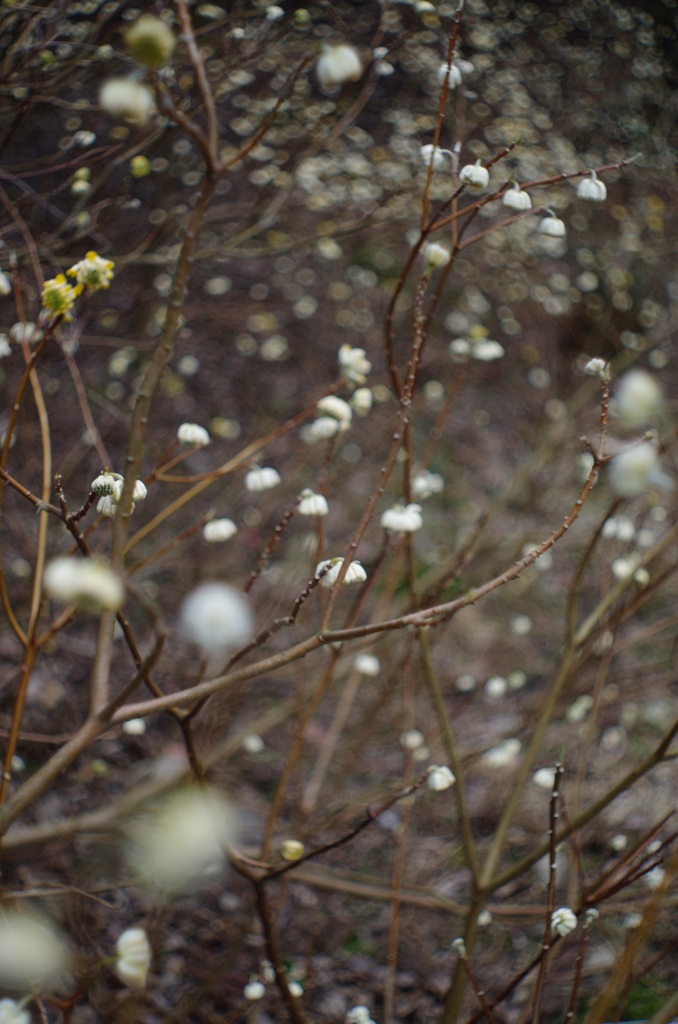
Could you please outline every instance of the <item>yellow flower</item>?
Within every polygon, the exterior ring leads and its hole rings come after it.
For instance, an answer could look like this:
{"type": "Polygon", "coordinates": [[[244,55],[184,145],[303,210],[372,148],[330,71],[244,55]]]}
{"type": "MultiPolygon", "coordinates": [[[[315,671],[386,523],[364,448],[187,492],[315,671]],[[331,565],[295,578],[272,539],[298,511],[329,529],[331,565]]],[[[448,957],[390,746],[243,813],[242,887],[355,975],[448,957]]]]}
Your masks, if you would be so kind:
{"type": "Polygon", "coordinates": [[[44,283],[41,297],[44,310],[52,317],[64,315],[67,320],[71,318],[70,311],[82,289],[79,285],[73,286],[66,282],[66,278],[62,273],[44,283]]]}
{"type": "Polygon", "coordinates": [[[114,262],[103,258],[93,251],[86,253],[85,258],[72,266],[67,272],[68,276],[75,277],[80,291],[85,287],[89,293],[102,289],[107,289],[113,277],[114,262]]]}

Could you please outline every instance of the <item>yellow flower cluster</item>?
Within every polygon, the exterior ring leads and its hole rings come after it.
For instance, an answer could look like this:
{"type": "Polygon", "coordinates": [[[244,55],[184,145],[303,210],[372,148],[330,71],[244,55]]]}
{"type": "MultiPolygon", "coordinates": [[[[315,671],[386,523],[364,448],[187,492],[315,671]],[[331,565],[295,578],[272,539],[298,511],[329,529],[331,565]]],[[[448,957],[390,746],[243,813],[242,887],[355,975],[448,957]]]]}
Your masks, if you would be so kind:
{"type": "Polygon", "coordinates": [[[85,257],[67,270],[65,274],[76,279],[75,285],[68,283],[64,274],[60,274],[44,283],[41,296],[43,309],[52,318],[63,315],[66,320],[71,320],[70,312],[82,291],[92,292],[102,289],[107,289],[113,277],[114,262],[103,258],[93,251],[89,251],[85,257]]]}
{"type": "Polygon", "coordinates": [[[69,313],[82,289],[81,285],[71,286],[62,273],[53,278],[45,282],[42,291],[42,304],[45,311],[52,317],[64,315],[67,320],[71,318],[69,313]]]}
{"type": "Polygon", "coordinates": [[[107,289],[113,277],[114,262],[103,258],[93,251],[89,251],[84,258],[67,270],[67,275],[76,278],[77,284],[81,289],[85,287],[89,293],[102,289],[107,289]]]}

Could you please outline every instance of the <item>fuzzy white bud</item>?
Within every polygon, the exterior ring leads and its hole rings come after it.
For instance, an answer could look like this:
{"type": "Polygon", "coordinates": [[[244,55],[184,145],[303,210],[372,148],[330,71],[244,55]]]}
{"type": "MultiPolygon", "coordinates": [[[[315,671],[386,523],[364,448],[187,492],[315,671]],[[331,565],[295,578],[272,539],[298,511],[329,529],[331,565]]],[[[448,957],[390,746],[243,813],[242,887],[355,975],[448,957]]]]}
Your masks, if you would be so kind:
{"type": "Polygon", "coordinates": [[[325,88],[331,88],[349,81],[355,81],[362,76],[362,63],[355,49],[346,43],[333,46],[325,46],[316,64],[316,75],[321,85],[325,88]]]}
{"type": "Polygon", "coordinates": [[[76,604],[88,611],[98,611],[102,609],[116,610],[122,605],[124,597],[124,589],[122,581],[107,563],[93,559],[79,560],[73,557],[60,557],[49,563],[44,572],[43,583],[46,594],[51,598],[70,604],[76,604]]]}
{"type": "Polygon", "coordinates": [[[209,444],[211,440],[209,433],[204,427],[194,423],[182,423],[177,430],[177,439],[180,444],[198,448],[203,447],[209,444]]]}
{"type": "Polygon", "coordinates": [[[185,598],[181,607],[181,626],[184,637],[197,646],[205,657],[243,646],[251,639],[253,632],[253,619],[247,600],[235,589],[225,584],[213,581],[202,583],[185,598]]]}
{"type": "Polygon", "coordinates": [[[132,990],[144,990],[151,961],[151,948],[145,931],[139,927],[126,929],[119,937],[116,944],[116,950],[117,958],[115,966],[115,970],[122,983],[132,990]]]}
{"type": "Polygon", "coordinates": [[[478,160],[475,164],[463,166],[459,174],[459,179],[461,183],[465,184],[474,189],[479,190],[486,189],[489,184],[490,175],[488,170],[478,160]]]}

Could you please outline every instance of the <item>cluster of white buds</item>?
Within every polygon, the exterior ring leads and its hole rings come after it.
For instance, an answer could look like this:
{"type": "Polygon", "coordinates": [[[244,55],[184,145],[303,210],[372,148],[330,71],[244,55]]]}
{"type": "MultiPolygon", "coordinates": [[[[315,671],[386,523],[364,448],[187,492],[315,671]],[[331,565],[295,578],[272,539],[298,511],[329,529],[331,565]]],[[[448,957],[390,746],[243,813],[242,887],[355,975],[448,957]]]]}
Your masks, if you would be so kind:
{"type": "Polygon", "coordinates": [[[607,190],[605,185],[602,181],[598,179],[594,170],[590,171],[590,177],[581,179],[577,187],[577,197],[592,202],[604,202],[607,197],[607,190]]]}
{"type": "Polygon", "coordinates": [[[416,473],[412,480],[412,495],[419,500],[424,500],[432,495],[442,493],[444,486],[444,481],[442,475],[426,470],[422,470],[416,473]]]}
{"type": "Polygon", "coordinates": [[[211,440],[209,433],[204,427],[194,423],[182,423],[177,430],[177,439],[179,443],[192,447],[198,448],[203,447],[209,444],[211,440]]]}
{"type": "Polygon", "coordinates": [[[505,354],[505,350],[501,344],[487,336],[488,332],[484,327],[474,326],[469,331],[468,337],[462,337],[454,339],[450,342],[449,349],[450,354],[454,360],[463,362],[470,358],[485,362],[493,361],[502,358],[505,354]]]}
{"type": "Polygon", "coordinates": [[[271,467],[265,467],[255,466],[248,471],[245,477],[245,486],[248,491],[253,492],[260,492],[271,489],[277,486],[281,483],[281,478],[277,470],[271,467]]]}
{"type": "Polygon", "coordinates": [[[151,961],[151,948],[145,931],[141,928],[136,927],[127,929],[119,936],[116,945],[117,960],[115,966],[116,973],[121,981],[129,988],[133,990],[141,990],[145,988],[151,961]]]}
{"type": "Polygon", "coordinates": [[[482,164],[480,159],[474,164],[466,165],[462,167],[459,173],[459,181],[473,189],[478,190],[482,190],[488,187],[490,178],[489,171],[482,164]]]}
{"type": "Polygon", "coordinates": [[[357,385],[364,385],[371,370],[371,364],[366,357],[365,349],[359,348],[355,348],[346,343],[339,348],[338,357],[339,365],[341,373],[347,380],[357,385]]]}
{"type": "MultiPolygon", "coordinates": [[[[315,574],[316,579],[320,577],[320,585],[325,588],[330,589],[335,583],[338,577],[342,567],[344,560],[341,556],[321,561],[316,567],[315,574]],[[323,571],[327,568],[326,572],[323,571]]],[[[347,585],[366,582],[367,576],[365,570],[360,561],[355,560],[350,563],[343,581],[343,585],[347,585]]]]}
{"type": "Polygon", "coordinates": [[[397,504],[383,512],[380,522],[382,527],[389,532],[400,533],[412,533],[421,529],[423,522],[421,511],[421,506],[415,503],[411,503],[407,505],[397,504]]]}
{"type": "Polygon", "coordinates": [[[93,559],[78,560],[73,557],[60,557],[49,563],[44,572],[43,583],[46,594],[53,599],[70,604],[75,604],[88,611],[98,612],[102,609],[116,610],[122,605],[124,597],[124,587],[121,579],[106,563],[93,559]]]}
{"type": "Polygon", "coordinates": [[[502,204],[508,208],[520,212],[527,211],[532,209],[532,201],[529,193],[523,191],[518,183],[514,182],[512,187],[505,192],[502,198],[502,204]]]}
{"type": "Polygon", "coordinates": [[[329,511],[328,503],[326,499],[322,494],[316,493],[309,489],[305,489],[302,493],[298,508],[299,515],[308,516],[319,516],[323,517],[327,515],[329,511]]]}
{"type": "MultiPolygon", "coordinates": [[[[97,504],[97,512],[108,518],[115,518],[122,493],[124,480],[121,475],[105,469],[91,484],[91,491],[99,496],[99,500],[97,504]]],[[[143,501],[147,495],[147,488],[141,480],[136,480],[133,490],[131,510],[134,510],[136,502],[143,501]]]]}

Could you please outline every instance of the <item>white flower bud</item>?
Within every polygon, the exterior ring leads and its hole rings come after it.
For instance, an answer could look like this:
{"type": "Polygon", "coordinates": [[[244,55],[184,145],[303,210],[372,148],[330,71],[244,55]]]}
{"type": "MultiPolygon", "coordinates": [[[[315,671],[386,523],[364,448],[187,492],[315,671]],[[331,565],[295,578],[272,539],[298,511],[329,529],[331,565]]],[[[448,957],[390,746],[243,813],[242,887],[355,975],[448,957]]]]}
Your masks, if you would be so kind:
{"type": "Polygon", "coordinates": [[[318,401],[317,406],[318,411],[323,415],[332,417],[338,421],[343,429],[347,429],[351,422],[353,413],[349,404],[344,400],[333,395],[322,398],[318,401]]]}
{"type": "Polygon", "coordinates": [[[532,206],[530,194],[522,190],[519,184],[514,182],[512,187],[505,192],[502,198],[502,204],[508,208],[518,211],[518,212],[530,210],[532,206]]]}
{"type": "Polygon", "coordinates": [[[602,181],[598,179],[594,171],[590,171],[590,178],[582,178],[579,182],[576,190],[578,198],[593,202],[604,202],[607,197],[607,190],[605,185],[602,181]]]}
{"type": "Polygon", "coordinates": [[[144,990],[151,961],[151,950],[146,933],[142,928],[131,928],[124,931],[117,940],[116,946],[117,960],[115,966],[115,971],[122,982],[129,988],[133,990],[144,990]]]}
{"type": "Polygon", "coordinates": [[[321,85],[326,88],[331,88],[349,81],[355,81],[362,76],[362,66],[359,56],[354,48],[346,44],[340,44],[333,46],[325,46],[316,64],[316,74],[321,85]]]}
{"type": "Polygon", "coordinates": [[[459,174],[459,179],[461,183],[465,184],[474,189],[481,190],[488,187],[490,178],[489,171],[482,165],[479,159],[474,165],[465,165],[461,170],[459,174]]]}
{"type": "Polygon", "coordinates": [[[125,596],[122,580],[106,563],[94,559],[78,560],[73,557],[63,557],[50,562],[45,569],[43,580],[45,592],[50,598],[71,604],[77,604],[87,610],[96,611],[103,609],[119,609],[125,596]]]}
{"type": "Polygon", "coordinates": [[[426,742],[422,732],[416,729],[412,729],[403,732],[400,736],[400,743],[407,751],[413,751],[420,747],[426,742]]]}
{"type": "Polygon", "coordinates": [[[555,777],[555,773],[553,768],[543,768],[536,771],[533,776],[533,781],[539,788],[552,791],[555,777]]]}
{"type": "Polygon", "coordinates": [[[208,543],[219,543],[227,541],[237,534],[238,529],[235,523],[229,518],[220,518],[212,520],[205,524],[202,531],[203,537],[208,543]]]}
{"type": "Polygon", "coordinates": [[[133,503],[145,500],[147,493],[147,487],[141,480],[137,480],[134,485],[132,496],[133,503]]]}
{"type": "Polygon", "coordinates": [[[436,792],[444,791],[453,786],[456,782],[456,778],[448,766],[441,766],[431,765],[428,770],[427,783],[428,788],[436,792]]]}
{"type": "Polygon", "coordinates": [[[244,998],[250,1001],[257,1001],[261,999],[265,996],[266,990],[265,985],[259,980],[252,977],[243,990],[244,998]]]}
{"type": "Polygon", "coordinates": [[[302,493],[301,500],[298,507],[299,514],[307,516],[326,516],[330,510],[326,499],[322,494],[318,494],[309,489],[305,489],[302,493]]]}
{"type": "Polygon", "coordinates": [[[371,1017],[369,1009],[366,1006],[359,1004],[347,1011],[345,1019],[345,1024],[375,1024],[371,1017]]]}
{"type": "Polygon", "coordinates": [[[151,15],[145,14],[136,20],[125,33],[125,44],[134,58],[147,67],[154,69],[158,69],[169,60],[173,52],[176,42],[174,34],[169,26],[163,21],[151,15]]]}
{"type": "Polygon", "coordinates": [[[339,350],[338,355],[339,364],[342,375],[355,384],[362,385],[365,383],[367,376],[371,370],[371,364],[366,357],[365,350],[361,348],[355,348],[347,344],[342,344],[339,350]]]}
{"type": "Polygon", "coordinates": [[[122,724],[122,730],[125,734],[133,736],[140,736],[145,734],[147,728],[145,719],[141,718],[135,718],[127,721],[122,724]]]}
{"type": "Polygon", "coordinates": [[[340,432],[341,428],[340,422],[332,417],[326,416],[322,416],[302,428],[301,432],[301,436],[304,442],[311,444],[318,441],[327,440],[333,437],[340,432]]]}
{"type": "Polygon", "coordinates": [[[420,505],[412,503],[406,506],[397,504],[388,509],[383,513],[380,521],[383,528],[391,532],[404,533],[411,533],[421,529],[423,522],[420,505]]]}
{"type": "Polygon", "coordinates": [[[211,440],[209,433],[204,427],[194,423],[182,423],[177,430],[177,439],[179,443],[198,448],[203,447],[209,444],[211,440]]]}
{"type": "Polygon", "coordinates": [[[261,492],[275,487],[281,483],[281,478],[278,472],[272,467],[263,467],[255,466],[245,475],[245,486],[248,491],[253,492],[261,492]]]}
{"type": "Polygon", "coordinates": [[[557,908],[552,914],[551,919],[551,927],[558,935],[563,937],[569,934],[577,928],[577,917],[571,909],[566,907],[557,908]]]}
{"type": "Polygon", "coordinates": [[[420,147],[419,154],[421,162],[427,167],[432,166],[434,170],[439,170],[445,167],[450,156],[450,152],[432,144],[425,144],[420,147]]]}
{"type": "Polygon", "coordinates": [[[181,607],[181,628],[185,638],[196,645],[205,657],[243,646],[251,639],[253,632],[253,619],[248,603],[240,593],[230,586],[217,582],[205,582],[200,585],[185,598],[181,607]]]}
{"type": "Polygon", "coordinates": [[[353,410],[358,416],[363,417],[367,416],[371,410],[373,405],[373,394],[370,388],[366,387],[359,387],[353,394],[350,400],[350,404],[353,410]]]}
{"type": "Polygon", "coordinates": [[[661,386],[655,378],[642,369],[632,369],[621,378],[611,411],[627,429],[636,429],[650,424],[661,414],[663,406],[663,395],[661,386]]]}
{"type": "Polygon", "coordinates": [[[95,478],[91,485],[91,491],[100,496],[113,496],[115,483],[119,479],[119,475],[104,470],[104,472],[95,478]]]}
{"type": "Polygon", "coordinates": [[[107,518],[114,518],[117,512],[117,504],[113,495],[103,495],[96,504],[97,512],[107,518]]]}
{"type": "Polygon", "coordinates": [[[471,350],[471,354],[474,359],[481,361],[492,361],[501,358],[505,355],[505,351],[502,345],[497,341],[490,339],[480,339],[473,344],[471,350]]]}
{"type": "Polygon", "coordinates": [[[127,121],[142,126],[148,122],[155,108],[154,98],[150,88],[131,78],[112,78],[103,83],[99,95],[99,102],[102,108],[113,117],[127,121]]]}
{"type": "Polygon", "coordinates": [[[361,674],[370,677],[374,677],[378,676],[381,668],[379,659],[374,654],[364,653],[356,656],[353,663],[354,669],[361,674]]]}
{"type": "Polygon", "coordinates": [[[443,267],[449,263],[451,256],[450,251],[444,246],[438,243],[433,242],[425,245],[423,251],[423,255],[425,266],[425,271],[427,273],[436,268],[443,267]]]}
{"type": "Polygon", "coordinates": [[[427,470],[422,470],[413,477],[412,484],[412,493],[415,498],[422,500],[427,498],[434,494],[442,493],[444,486],[444,481],[442,476],[436,473],[432,473],[427,470]]]}
{"type": "Polygon", "coordinates": [[[10,295],[12,291],[12,286],[10,280],[4,272],[0,271],[0,295],[5,296],[10,295]]]}
{"type": "Polygon", "coordinates": [[[587,375],[600,377],[601,379],[605,379],[605,375],[607,367],[607,364],[605,360],[600,358],[592,358],[585,364],[584,371],[587,375]]]}
{"type": "Polygon", "coordinates": [[[541,219],[539,226],[539,232],[547,237],[562,238],[566,236],[566,228],[564,222],[551,213],[541,219]]]}
{"type": "MultiPolygon", "coordinates": [[[[339,575],[344,559],[337,556],[337,558],[327,559],[322,561],[316,566],[315,577],[318,578],[325,568],[329,566],[328,571],[324,574],[320,580],[320,585],[325,588],[330,589],[336,581],[339,575]]],[[[362,583],[368,578],[362,564],[358,561],[352,561],[349,566],[343,581],[343,585],[349,585],[355,583],[362,583]]]]}
{"type": "Polygon", "coordinates": [[[447,78],[449,88],[453,89],[462,83],[463,76],[459,65],[453,62],[451,65],[444,63],[439,66],[437,72],[438,83],[442,85],[447,78]]]}

